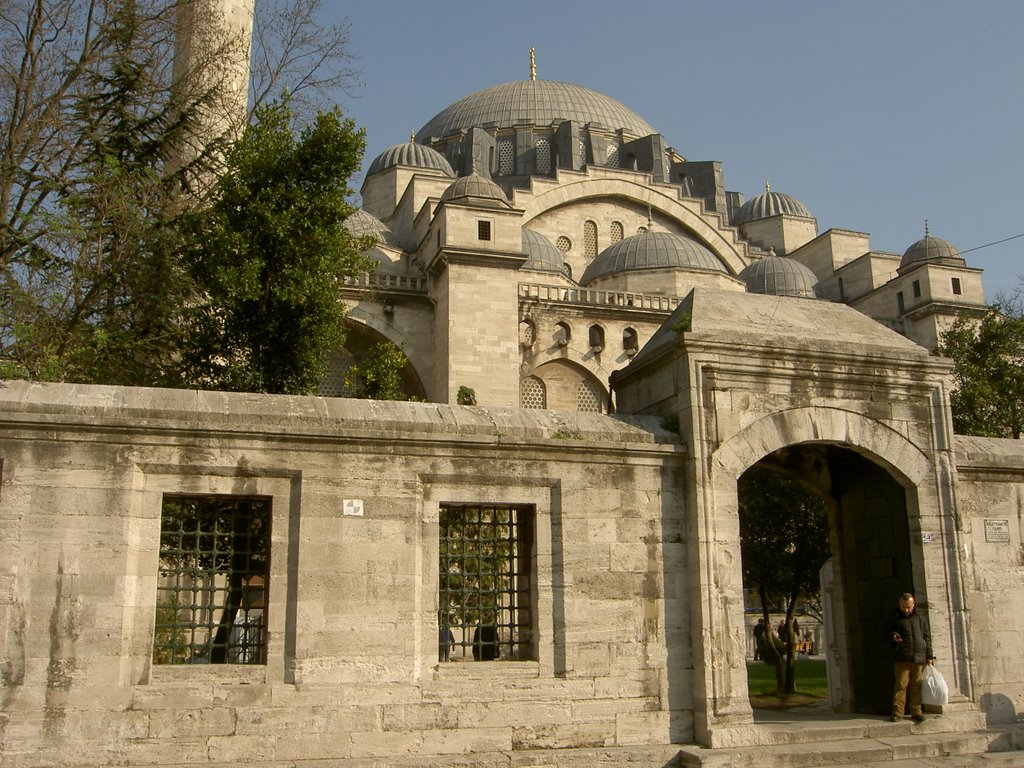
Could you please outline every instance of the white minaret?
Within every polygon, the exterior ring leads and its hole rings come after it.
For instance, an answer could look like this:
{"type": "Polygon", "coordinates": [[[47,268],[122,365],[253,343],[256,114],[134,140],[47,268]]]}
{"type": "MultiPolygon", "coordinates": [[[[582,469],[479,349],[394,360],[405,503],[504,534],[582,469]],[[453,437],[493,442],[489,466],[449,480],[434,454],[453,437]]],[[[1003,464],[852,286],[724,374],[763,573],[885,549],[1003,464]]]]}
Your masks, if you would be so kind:
{"type": "Polygon", "coordinates": [[[202,103],[201,119],[180,162],[187,163],[201,152],[202,148],[215,138],[226,135],[233,138],[238,135],[245,124],[248,110],[248,84],[255,0],[179,0],[173,75],[176,91],[183,104],[202,103]]]}

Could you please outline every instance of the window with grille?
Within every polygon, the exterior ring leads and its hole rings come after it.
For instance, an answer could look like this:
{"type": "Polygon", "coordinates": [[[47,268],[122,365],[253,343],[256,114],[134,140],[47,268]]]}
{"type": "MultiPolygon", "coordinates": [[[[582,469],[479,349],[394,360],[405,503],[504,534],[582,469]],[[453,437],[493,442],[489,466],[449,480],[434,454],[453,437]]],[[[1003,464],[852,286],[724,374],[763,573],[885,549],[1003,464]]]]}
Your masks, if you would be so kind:
{"type": "Polygon", "coordinates": [[[522,408],[527,409],[546,409],[546,389],[544,383],[538,378],[534,376],[530,376],[523,379],[520,386],[520,403],[522,408]]]}
{"type": "Polygon", "coordinates": [[[529,659],[532,652],[531,609],[534,510],[531,506],[442,504],[439,511],[439,661],[484,661],[529,659]]]}
{"type": "Polygon", "coordinates": [[[153,664],[262,664],[266,662],[266,595],[269,578],[269,537],[271,504],[269,499],[228,496],[165,496],[162,507],[153,664]]]}
{"type": "Polygon", "coordinates": [[[600,385],[593,381],[589,380],[585,380],[580,382],[577,388],[577,410],[581,412],[603,412],[603,406],[604,394],[600,385]]]}
{"type": "Polygon", "coordinates": [[[955,277],[951,278],[952,284],[951,282],[952,291],[954,295],[962,295],[961,279],[955,277]]]}
{"type": "Polygon", "coordinates": [[[527,319],[520,322],[519,326],[520,338],[520,345],[527,347],[532,346],[536,340],[536,328],[533,322],[527,319]]]}
{"type": "Polygon", "coordinates": [[[588,260],[596,257],[598,250],[597,225],[595,221],[587,220],[584,223],[583,241],[584,239],[584,255],[588,260]]]}
{"type": "Polygon", "coordinates": [[[480,220],[478,223],[478,239],[482,241],[491,241],[491,222],[489,221],[480,220]]]}
{"type": "Polygon", "coordinates": [[[536,172],[539,174],[550,174],[552,170],[552,144],[550,139],[545,137],[539,137],[535,144],[535,154],[536,172]]]}
{"type": "Polygon", "coordinates": [[[587,159],[587,143],[585,139],[581,138],[578,141],[578,156],[580,165],[586,165],[587,159]]]}
{"type": "Polygon", "coordinates": [[[497,174],[501,176],[514,175],[515,165],[514,140],[510,139],[500,139],[497,143],[497,147],[498,165],[497,174]]]}
{"type": "Polygon", "coordinates": [[[610,239],[612,243],[621,241],[624,237],[624,227],[622,223],[618,221],[612,221],[610,229],[610,239]]]}
{"type": "Polygon", "coordinates": [[[620,166],[619,147],[616,143],[610,143],[607,148],[607,155],[606,166],[616,168],[620,166]]]}
{"type": "Polygon", "coordinates": [[[912,287],[913,297],[916,299],[920,298],[922,293],[921,288],[920,281],[914,280],[912,283],[912,287]]]}
{"type": "Polygon", "coordinates": [[[558,250],[564,253],[570,251],[572,247],[572,243],[569,237],[563,236],[559,236],[556,241],[556,246],[558,250]]]}

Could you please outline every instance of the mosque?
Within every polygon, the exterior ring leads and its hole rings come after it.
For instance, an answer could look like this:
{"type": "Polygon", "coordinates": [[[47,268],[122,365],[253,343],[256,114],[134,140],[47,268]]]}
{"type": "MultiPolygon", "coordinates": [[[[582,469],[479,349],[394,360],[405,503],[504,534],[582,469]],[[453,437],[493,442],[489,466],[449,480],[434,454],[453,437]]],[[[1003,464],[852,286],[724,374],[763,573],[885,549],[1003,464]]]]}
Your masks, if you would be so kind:
{"type": "MultiPolygon", "coordinates": [[[[369,163],[351,232],[375,235],[375,271],[341,287],[351,326],[319,396],[298,396],[0,381],[0,766],[330,766],[334,768],[678,766],[871,764],[914,759],[1016,765],[1024,745],[1024,448],[1021,441],[955,435],[949,405],[951,363],[929,351],[953,317],[984,311],[981,273],[929,230],[901,255],[872,251],[866,233],[819,228],[808,206],[769,187],[749,200],[725,189],[720,162],[688,160],[643,118],[610,97],[578,85],[536,79],[485,88],[454,103],[369,163]],[[739,479],[755,466],[785,473],[820,493],[827,510],[831,558],[820,573],[828,694],[810,715],[765,713],[748,684],[748,638],[739,521],[739,479]],[[889,721],[893,655],[879,624],[906,590],[931,621],[933,651],[950,689],[923,724],[889,721]],[[406,402],[344,398],[347,366],[383,340],[403,350],[406,402]]],[[[210,0],[245,21],[253,0],[210,0]]]]}
{"type": "MultiPolygon", "coordinates": [[[[800,200],[770,188],[748,200],[724,187],[721,162],[688,160],[643,118],[613,98],[578,85],[538,79],[532,50],[530,78],[486,88],[445,107],[406,142],[387,148],[370,162],[362,189],[363,207],[345,224],[353,233],[375,235],[376,274],[348,285],[353,355],[382,339],[395,343],[409,359],[405,377],[408,394],[434,402],[455,403],[460,390],[472,389],[478,404],[576,411],[613,411],[612,373],[626,366],[694,286],[846,304],[930,350],[955,316],[985,311],[981,269],[971,269],[953,245],[928,233],[900,255],[871,250],[868,234],[835,228],[819,233],[815,217],[800,200]]],[[[342,355],[322,394],[344,394],[342,355]]]]}

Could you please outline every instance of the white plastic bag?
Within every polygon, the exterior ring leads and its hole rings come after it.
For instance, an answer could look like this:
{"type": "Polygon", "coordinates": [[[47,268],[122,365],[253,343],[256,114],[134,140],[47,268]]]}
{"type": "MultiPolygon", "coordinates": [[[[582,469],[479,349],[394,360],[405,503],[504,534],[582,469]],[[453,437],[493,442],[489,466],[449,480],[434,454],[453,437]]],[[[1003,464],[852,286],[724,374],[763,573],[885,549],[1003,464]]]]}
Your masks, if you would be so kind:
{"type": "Polygon", "coordinates": [[[921,698],[922,704],[929,705],[944,705],[948,703],[948,687],[942,675],[933,665],[930,664],[925,666],[922,678],[922,685],[921,698]]]}

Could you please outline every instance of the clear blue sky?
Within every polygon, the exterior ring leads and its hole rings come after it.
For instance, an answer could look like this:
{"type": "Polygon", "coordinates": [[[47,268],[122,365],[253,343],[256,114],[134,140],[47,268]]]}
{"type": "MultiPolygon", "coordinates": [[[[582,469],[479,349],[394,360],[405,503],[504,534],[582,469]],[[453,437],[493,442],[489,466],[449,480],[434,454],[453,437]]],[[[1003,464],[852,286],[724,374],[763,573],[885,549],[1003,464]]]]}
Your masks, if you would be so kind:
{"type": "MultiPolygon", "coordinates": [[[[348,18],[362,85],[338,99],[344,111],[367,131],[367,163],[388,146],[403,142],[444,107],[479,88],[529,77],[529,48],[537,48],[538,78],[576,83],[613,97],[646,118],[686,159],[722,161],[726,187],[750,197],[764,190],[764,181],[807,204],[822,231],[835,227],[870,233],[872,249],[901,253],[923,235],[926,217],[932,233],[965,251],[1024,233],[1024,0],[776,0],[772,2],[693,1],[489,2],[325,1],[327,20],[348,18]]],[[[1017,288],[1024,273],[1024,237],[964,254],[969,266],[983,268],[988,300],[1017,288]]]]}

